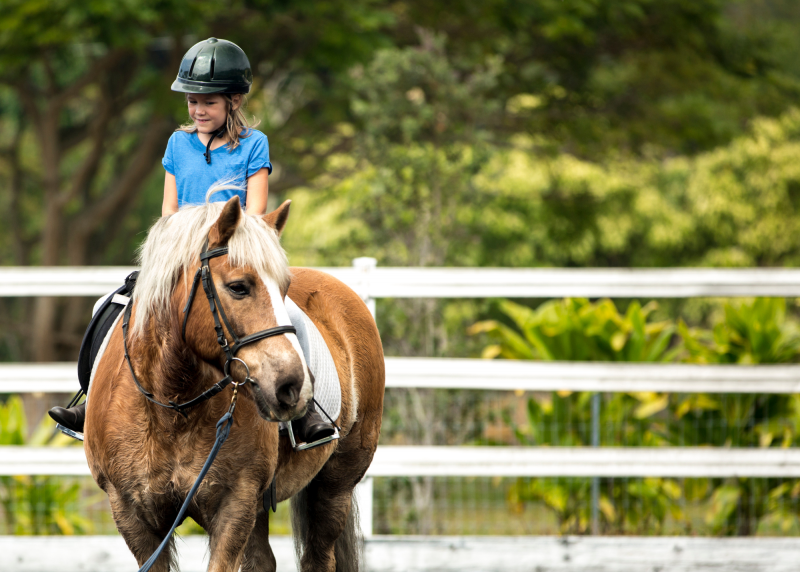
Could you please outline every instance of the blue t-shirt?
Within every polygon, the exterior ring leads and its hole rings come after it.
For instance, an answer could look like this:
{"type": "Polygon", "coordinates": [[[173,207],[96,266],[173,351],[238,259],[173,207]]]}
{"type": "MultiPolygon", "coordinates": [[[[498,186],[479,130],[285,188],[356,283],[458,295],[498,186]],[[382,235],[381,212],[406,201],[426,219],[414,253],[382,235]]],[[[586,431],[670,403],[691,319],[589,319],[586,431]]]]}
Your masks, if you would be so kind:
{"type": "MultiPolygon", "coordinates": [[[[220,181],[230,181],[234,184],[246,188],[248,178],[263,168],[273,171],[269,156],[268,138],[258,130],[248,129],[248,137],[240,137],[239,144],[234,150],[229,152],[227,144],[211,151],[211,164],[206,163],[205,154],[206,146],[200,142],[197,133],[177,131],[170,137],[162,163],[167,172],[175,176],[179,207],[189,204],[204,204],[206,200],[206,193],[211,186],[220,181]]],[[[246,191],[226,190],[214,194],[211,198],[211,202],[224,201],[238,195],[244,208],[246,197],[246,191]]]]}

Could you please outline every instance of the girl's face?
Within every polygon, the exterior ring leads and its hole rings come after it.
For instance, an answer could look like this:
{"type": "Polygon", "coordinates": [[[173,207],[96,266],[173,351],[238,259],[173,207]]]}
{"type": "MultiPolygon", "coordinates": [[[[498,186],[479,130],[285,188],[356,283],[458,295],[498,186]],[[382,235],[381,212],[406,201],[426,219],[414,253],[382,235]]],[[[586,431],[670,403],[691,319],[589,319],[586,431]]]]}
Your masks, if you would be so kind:
{"type": "MultiPolygon", "coordinates": [[[[219,94],[190,94],[187,96],[188,110],[190,116],[197,128],[198,132],[208,134],[212,133],[225,125],[227,116],[227,109],[228,105],[225,97],[219,94]]],[[[237,107],[236,96],[234,96],[234,107],[237,107]]]]}

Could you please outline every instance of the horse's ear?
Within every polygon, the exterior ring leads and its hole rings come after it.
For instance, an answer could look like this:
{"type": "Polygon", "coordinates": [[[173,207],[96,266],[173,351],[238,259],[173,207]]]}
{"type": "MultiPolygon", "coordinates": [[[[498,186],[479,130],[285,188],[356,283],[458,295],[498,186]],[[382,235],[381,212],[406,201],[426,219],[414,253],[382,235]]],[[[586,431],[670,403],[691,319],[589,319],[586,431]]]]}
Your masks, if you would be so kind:
{"type": "Polygon", "coordinates": [[[209,242],[208,249],[218,248],[226,245],[238,226],[242,215],[239,196],[235,196],[227,201],[219,217],[210,230],[208,236],[209,242]]]}
{"type": "Polygon", "coordinates": [[[287,200],[279,206],[276,210],[265,215],[263,218],[267,225],[276,230],[279,236],[281,235],[288,218],[290,208],[291,200],[287,200]]]}

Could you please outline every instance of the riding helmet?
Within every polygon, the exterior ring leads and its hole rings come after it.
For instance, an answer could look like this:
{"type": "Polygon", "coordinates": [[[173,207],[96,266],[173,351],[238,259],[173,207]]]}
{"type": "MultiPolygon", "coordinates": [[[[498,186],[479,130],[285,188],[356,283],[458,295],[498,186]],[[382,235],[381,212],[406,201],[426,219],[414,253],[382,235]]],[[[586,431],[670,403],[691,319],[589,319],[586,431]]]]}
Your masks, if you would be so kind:
{"type": "Polygon", "coordinates": [[[212,37],[196,44],[185,54],[180,65],[179,74],[170,88],[174,91],[189,93],[224,93],[233,94],[249,92],[252,82],[252,73],[249,61],[243,50],[234,43],[212,37]]]}

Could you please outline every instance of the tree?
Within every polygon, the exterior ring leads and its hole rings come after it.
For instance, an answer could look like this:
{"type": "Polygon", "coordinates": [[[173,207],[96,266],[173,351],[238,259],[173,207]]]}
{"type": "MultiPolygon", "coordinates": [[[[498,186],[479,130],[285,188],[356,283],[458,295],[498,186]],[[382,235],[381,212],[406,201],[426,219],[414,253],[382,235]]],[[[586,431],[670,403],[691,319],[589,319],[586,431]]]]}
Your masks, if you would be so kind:
{"type": "MultiPolygon", "coordinates": [[[[198,39],[214,34],[231,38],[246,47],[260,82],[283,81],[292,74],[319,74],[345,66],[381,38],[382,12],[369,1],[283,4],[263,1],[239,2],[133,0],[126,2],[103,0],[86,4],[55,0],[38,3],[10,0],[0,12],[0,124],[5,135],[0,142],[9,191],[4,204],[10,250],[3,258],[4,264],[84,265],[107,260],[107,245],[121,236],[128,239],[145,229],[129,229],[124,223],[140,198],[141,189],[157,165],[170,132],[182,121],[180,97],[170,98],[169,87],[184,51],[198,39]]],[[[81,330],[87,310],[82,300],[65,303],[54,298],[39,298],[33,302],[31,326],[34,360],[51,361],[62,355],[74,355],[76,338],[71,338],[67,354],[59,354],[59,339],[81,330]]]]}

